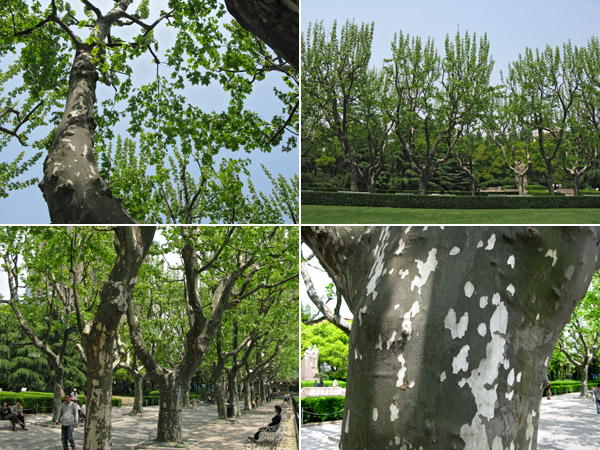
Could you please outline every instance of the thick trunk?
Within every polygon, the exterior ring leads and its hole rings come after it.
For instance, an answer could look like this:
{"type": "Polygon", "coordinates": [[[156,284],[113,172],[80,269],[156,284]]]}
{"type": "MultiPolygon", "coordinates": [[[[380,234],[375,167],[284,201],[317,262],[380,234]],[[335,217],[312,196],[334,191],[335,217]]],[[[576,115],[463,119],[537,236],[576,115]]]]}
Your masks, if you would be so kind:
{"type": "Polygon", "coordinates": [[[295,69],[299,69],[299,48],[298,41],[299,21],[299,0],[288,0],[279,2],[255,0],[225,0],[226,5],[229,12],[239,23],[243,27],[258,37],[266,43],[279,55],[286,59],[295,69]]]}
{"type": "Polygon", "coordinates": [[[250,384],[248,380],[246,379],[243,384],[244,385],[243,389],[244,395],[244,408],[247,412],[248,411],[252,409],[252,405],[250,384]]]}
{"type": "Polygon", "coordinates": [[[426,195],[427,193],[427,186],[431,177],[430,172],[422,170],[419,177],[418,194],[421,195],[426,195]]]}
{"type": "Polygon", "coordinates": [[[516,174],[515,176],[517,180],[519,195],[525,195],[525,186],[524,188],[525,175],[516,174]]]}
{"type": "Polygon", "coordinates": [[[223,378],[222,374],[218,374],[215,378],[214,384],[215,388],[215,397],[217,406],[218,416],[219,419],[227,419],[226,410],[225,387],[223,378]]]}
{"type": "Polygon", "coordinates": [[[62,370],[60,370],[59,373],[55,373],[53,382],[54,386],[53,392],[54,392],[53,402],[52,423],[56,422],[59,414],[62,402],[62,389],[63,385],[64,375],[62,370]]]}
{"type": "Polygon", "coordinates": [[[574,196],[578,196],[580,192],[580,187],[579,189],[580,181],[580,175],[582,174],[577,174],[576,176],[574,173],[573,177],[574,191],[574,196]]]}
{"type": "Polygon", "coordinates": [[[554,196],[554,190],[553,175],[554,169],[552,163],[552,161],[546,159],[547,173],[547,187],[549,192],[551,196],[554,196]]]}
{"type": "Polygon", "coordinates": [[[580,396],[583,397],[587,396],[588,390],[588,386],[587,382],[588,378],[589,362],[590,361],[587,357],[583,364],[579,367],[579,371],[581,382],[580,396]]]}
{"type": "Polygon", "coordinates": [[[367,228],[302,229],[303,238],[336,282],[354,313],[354,320],[350,337],[348,383],[340,449],[395,448],[460,449],[535,448],[540,400],[550,357],[559,334],[585,292],[598,265],[600,230],[596,228],[529,227],[367,228]]]}
{"type": "Polygon", "coordinates": [[[234,415],[237,416],[241,415],[240,405],[239,404],[238,385],[237,376],[235,372],[228,371],[227,375],[228,381],[228,387],[229,401],[233,406],[234,411],[234,415]]]}
{"type": "Polygon", "coordinates": [[[354,192],[358,192],[359,190],[359,178],[357,169],[351,163],[350,170],[350,183],[351,191],[354,192]]]}
{"type": "Polygon", "coordinates": [[[134,379],[134,404],[131,412],[129,414],[133,415],[143,414],[143,382],[145,377],[145,373],[139,371],[135,371],[133,375],[134,379]]]}
{"type": "Polygon", "coordinates": [[[158,422],[157,435],[157,440],[161,442],[174,442],[183,443],[181,424],[183,404],[183,398],[188,389],[189,382],[178,377],[176,377],[171,372],[160,384],[160,401],[158,422]]]}
{"type": "Polygon", "coordinates": [[[77,49],[70,75],[68,95],[63,117],[54,134],[51,150],[44,163],[44,177],[39,186],[45,197],[52,223],[113,223],[130,224],[135,222],[124,209],[120,200],[113,197],[105,182],[100,176],[93,152],[95,123],[93,117],[96,100],[95,92],[98,76],[91,52],[93,48],[83,45],[77,49]]]}

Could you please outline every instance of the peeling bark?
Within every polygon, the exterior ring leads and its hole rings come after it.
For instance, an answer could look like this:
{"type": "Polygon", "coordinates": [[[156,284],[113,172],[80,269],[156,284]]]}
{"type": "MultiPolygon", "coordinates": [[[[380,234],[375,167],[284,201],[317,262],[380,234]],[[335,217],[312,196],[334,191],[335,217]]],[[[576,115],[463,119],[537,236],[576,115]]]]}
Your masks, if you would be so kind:
{"type": "Polygon", "coordinates": [[[299,0],[252,0],[248,1],[234,0],[226,0],[225,2],[228,10],[241,26],[255,35],[272,48],[276,53],[287,61],[297,70],[299,69],[299,0]]]}
{"type": "Polygon", "coordinates": [[[343,294],[354,314],[350,343],[347,393],[340,448],[344,450],[394,448],[461,449],[536,448],[540,402],[548,363],[558,337],[599,266],[600,229],[593,227],[434,227],[417,228],[357,227],[323,228],[302,228],[302,239],[309,245],[343,294]]]}

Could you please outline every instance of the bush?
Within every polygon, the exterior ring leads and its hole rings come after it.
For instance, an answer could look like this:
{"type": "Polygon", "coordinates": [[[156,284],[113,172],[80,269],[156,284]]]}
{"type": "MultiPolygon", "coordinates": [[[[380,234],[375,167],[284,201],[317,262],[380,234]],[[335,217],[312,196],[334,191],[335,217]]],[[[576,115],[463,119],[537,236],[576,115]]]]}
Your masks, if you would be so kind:
{"type": "MultiPolygon", "coordinates": [[[[581,380],[555,380],[550,382],[552,394],[563,394],[577,392],[581,390],[581,380]]],[[[599,383],[595,381],[588,381],[588,388],[591,389],[599,383]]]]}
{"type": "Polygon", "coordinates": [[[326,396],[322,397],[310,397],[302,398],[303,419],[303,423],[316,422],[323,422],[343,419],[343,411],[345,403],[345,397],[341,396],[326,396]]]}
{"type": "Polygon", "coordinates": [[[446,196],[372,194],[302,191],[302,205],[356,206],[379,207],[414,208],[445,209],[524,209],[555,208],[600,208],[600,197],[594,196],[567,197],[561,196],[545,196],[541,197],[533,196],[486,196],[478,197],[446,196]]]}
{"type": "MultiPolygon", "coordinates": [[[[314,381],[307,380],[303,380],[302,382],[301,380],[301,387],[313,387],[314,385],[314,381]]],[[[324,384],[327,388],[332,386],[333,380],[324,380],[324,384]]],[[[345,388],[346,386],[346,382],[344,381],[338,380],[339,387],[345,388]]]]}
{"type": "MultiPolygon", "coordinates": [[[[25,411],[29,413],[47,413],[52,411],[54,394],[52,393],[30,391],[17,393],[1,391],[0,394],[0,404],[5,401],[11,406],[15,404],[17,400],[20,400],[25,411]]],[[[122,407],[122,399],[112,397],[111,402],[112,406],[117,407],[122,407]]],[[[82,394],[78,394],[78,403],[81,407],[86,404],[86,397],[82,394]]],[[[64,397],[60,400],[64,402],[64,397]]]]}

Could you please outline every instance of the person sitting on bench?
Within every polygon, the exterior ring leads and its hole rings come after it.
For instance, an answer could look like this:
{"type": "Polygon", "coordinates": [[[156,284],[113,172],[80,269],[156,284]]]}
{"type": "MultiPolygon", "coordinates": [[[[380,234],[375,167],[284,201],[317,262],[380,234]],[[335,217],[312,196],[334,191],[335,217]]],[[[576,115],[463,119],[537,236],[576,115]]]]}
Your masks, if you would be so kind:
{"type": "Polygon", "coordinates": [[[0,407],[0,420],[11,420],[12,424],[12,431],[16,431],[17,418],[16,416],[7,405],[7,401],[3,401],[1,409],[0,407]]]}
{"type": "Polygon", "coordinates": [[[15,405],[11,407],[11,412],[16,415],[16,418],[19,424],[23,429],[23,430],[27,430],[28,429],[25,425],[24,411],[20,401],[18,399],[15,405]]]}
{"type": "Polygon", "coordinates": [[[248,439],[255,441],[258,441],[260,433],[264,431],[273,431],[277,429],[281,421],[281,415],[282,409],[280,405],[277,405],[274,407],[276,415],[272,419],[270,423],[265,427],[259,428],[257,432],[252,436],[248,436],[248,439]]]}

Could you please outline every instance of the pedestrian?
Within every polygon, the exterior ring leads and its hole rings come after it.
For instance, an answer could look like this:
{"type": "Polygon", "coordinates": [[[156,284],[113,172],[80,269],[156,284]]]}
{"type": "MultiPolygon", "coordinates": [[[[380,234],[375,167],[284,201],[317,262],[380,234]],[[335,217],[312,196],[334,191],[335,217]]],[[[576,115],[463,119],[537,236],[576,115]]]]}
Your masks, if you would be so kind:
{"type": "Polygon", "coordinates": [[[11,407],[11,412],[15,415],[17,420],[19,424],[23,429],[24,430],[28,430],[28,429],[25,425],[24,411],[20,401],[18,399],[15,405],[11,407]]]}
{"type": "Polygon", "coordinates": [[[551,388],[551,383],[548,381],[547,381],[544,388],[543,396],[546,396],[548,400],[550,400],[552,395],[551,388]]]}
{"type": "Polygon", "coordinates": [[[71,443],[72,450],[76,450],[75,443],[73,437],[73,429],[78,426],[78,405],[71,401],[71,396],[68,394],[65,395],[65,402],[62,404],[56,424],[62,421],[61,437],[63,446],[63,450],[68,450],[68,443],[71,443]]]}
{"type": "Polygon", "coordinates": [[[1,408],[0,409],[0,420],[10,420],[12,424],[12,430],[16,432],[16,428],[17,420],[16,414],[14,414],[8,406],[6,401],[4,401],[1,408]]]}
{"type": "Polygon", "coordinates": [[[600,414],[600,387],[597,385],[596,385],[593,390],[593,394],[595,399],[597,409],[597,413],[600,414]]]}
{"type": "Polygon", "coordinates": [[[74,388],[73,391],[70,396],[71,396],[71,400],[75,403],[78,403],[78,395],[77,390],[78,389],[74,388]]]}
{"type": "Polygon", "coordinates": [[[260,433],[264,431],[274,431],[278,428],[281,421],[281,415],[282,409],[280,405],[276,405],[274,408],[276,415],[272,418],[270,423],[265,427],[259,428],[257,432],[252,436],[248,436],[248,439],[255,441],[258,441],[260,433]]]}

